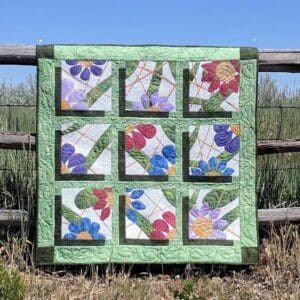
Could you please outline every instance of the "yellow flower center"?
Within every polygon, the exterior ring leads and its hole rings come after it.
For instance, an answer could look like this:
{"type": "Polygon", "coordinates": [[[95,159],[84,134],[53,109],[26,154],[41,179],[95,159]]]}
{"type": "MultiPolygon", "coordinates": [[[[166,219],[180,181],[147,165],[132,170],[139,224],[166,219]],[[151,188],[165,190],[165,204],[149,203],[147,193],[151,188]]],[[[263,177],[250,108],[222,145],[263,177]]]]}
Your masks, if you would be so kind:
{"type": "Polygon", "coordinates": [[[234,79],[235,79],[235,74],[236,72],[234,66],[229,62],[222,62],[218,64],[216,68],[216,79],[223,82],[228,82],[234,79]]]}
{"type": "Polygon", "coordinates": [[[134,130],[135,126],[131,124],[132,125],[127,125],[125,128],[125,133],[128,134],[132,132],[134,130]]]}
{"type": "Polygon", "coordinates": [[[206,173],[205,172],[205,176],[220,176],[220,173],[214,170],[206,173]]]}
{"type": "Polygon", "coordinates": [[[212,232],[213,230],[213,225],[211,220],[207,218],[203,217],[198,217],[200,218],[195,219],[192,225],[192,229],[195,234],[201,238],[208,238],[212,232]]]}
{"type": "Polygon", "coordinates": [[[92,236],[90,235],[91,234],[85,231],[83,231],[79,233],[76,238],[78,240],[92,240],[92,236]]]}
{"type": "Polygon", "coordinates": [[[240,126],[238,125],[231,125],[230,127],[233,133],[238,136],[240,135],[240,126]]]}
{"type": "Polygon", "coordinates": [[[160,111],[158,107],[152,106],[146,109],[148,110],[145,111],[156,112],[160,111]]]}
{"type": "Polygon", "coordinates": [[[126,195],[125,200],[125,207],[128,208],[131,206],[131,200],[130,196],[126,195]]]}
{"type": "Polygon", "coordinates": [[[171,239],[169,240],[174,239],[176,238],[176,229],[174,228],[175,229],[171,229],[167,235],[167,239],[171,239]]]}
{"type": "Polygon", "coordinates": [[[171,165],[168,170],[167,169],[166,175],[175,175],[176,171],[176,166],[175,165],[171,165]]]}
{"type": "Polygon", "coordinates": [[[111,207],[112,206],[113,198],[112,193],[107,193],[107,197],[106,200],[109,206],[111,207]]]}
{"type": "Polygon", "coordinates": [[[69,173],[69,169],[67,165],[63,163],[61,163],[61,174],[68,174],[69,173]]]}
{"type": "Polygon", "coordinates": [[[69,103],[64,99],[62,99],[61,102],[61,109],[64,110],[70,110],[71,107],[69,103]]]}
{"type": "Polygon", "coordinates": [[[93,61],[79,61],[79,63],[82,67],[87,68],[89,68],[93,63],[93,61]]]}

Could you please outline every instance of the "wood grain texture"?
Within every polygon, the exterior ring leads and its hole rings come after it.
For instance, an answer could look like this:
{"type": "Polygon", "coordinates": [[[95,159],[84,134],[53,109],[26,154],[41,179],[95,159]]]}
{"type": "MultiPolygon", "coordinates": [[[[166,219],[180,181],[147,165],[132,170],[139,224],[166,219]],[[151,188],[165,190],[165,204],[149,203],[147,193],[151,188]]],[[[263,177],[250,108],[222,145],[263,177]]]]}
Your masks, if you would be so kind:
{"type": "Polygon", "coordinates": [[[0,64],[5,64],[26,65],[36,65],[37,61],[36,60],[36,46],[30,45],[0,45],[0,64]]]}

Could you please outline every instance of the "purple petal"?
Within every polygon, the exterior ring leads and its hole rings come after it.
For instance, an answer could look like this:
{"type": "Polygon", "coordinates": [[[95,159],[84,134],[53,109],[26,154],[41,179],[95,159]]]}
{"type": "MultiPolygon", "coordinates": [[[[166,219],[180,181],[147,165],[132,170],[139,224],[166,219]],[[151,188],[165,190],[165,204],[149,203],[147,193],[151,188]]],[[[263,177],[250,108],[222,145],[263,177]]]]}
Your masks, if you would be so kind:
{"type": "Polygon", "coordinates": [[[228,225],[228,222],[226,220],[220,219],[215,222],[214,223],[214,228],[217,229],[222,229],[228,225]]]}
{"type": "Polygon", "coordinates": [[[64,100],[68,94],[73,90],[74,86],[73,82],[67,79],[63,79],[61,82],[61,96],[64,100]]]}
{"type": "Polygon", "coordinates": [[[230,153],[234,153],[238,151],[240,147],[240,138],[241,137],[237,136],[233,138],[230,142],[226,144],[224,149],[230,153]]]}
{"type": "Polygon", "coordinates": [[[219,230],[213,230],[212,235],[213,238],[216,239],[226,239],[226,235],[223,231],[219,230]]]}
{"type": "Polygon", "coordinates": [[[132,102],[133,109],[136,111],[144,111],[145,109],[141,102],[132,102]]]}
{"type": "Polygon", "coordinates": [[[230,141],[232,137],[232,132],[230,131],[226,131],[228,132],[222,132],[218,133],[215,135],[214,140],[217,146],[221,147],[226,145],[230,141]]]}
{"type": "Polygon", "coordinates": [[[74,146],[71,145],[67,143],[68,144],[63,144],[61,150],[61,161],[65,163],[73,154],[75,151],[75,150],[74,146]]]}
{"type": "Polygon", "coordinates": [[[67,100],[70,102],[78,102],[84,100],[86,96],[83,90],[75,89],[77,90],[71,91],[73,92],[69,95],[67,100]]]}
{"type": "Polygon", "coordinates": [[[71,174],[87,174],[87,168],[85,166],[81,165],[74,167],[71,172],[71,174]]]}
{"type": "Polygon", "coordinates": [[[199,208],[195,207],[191,209],[190,213],[192,216],[197,218],[198,217],[201,215],[201,210],[199,208]]]}
{"type": "Polygon", "coordinates": [[[206,202],[204,202],[201,207],[201,208],[200,212],[202,216],[204,216],[208,214],[209,212],[209,204],[206,202]]]}
{"type": "Polygon", "coordinates": [[[220,208],[216,208],[212,210],[209,214],[209,215],[211,219],[215,219],[218,218],[219,214],[220,214],[221,210],[220,208]]]}
{"type": "Polygon", "coordinates": [[[76,60],[65,60],[65,62],[69,65],[77,65],[78,61],[76,60]]]}
{"type": "Polygon", "coordinates": [[[91,64],[90,69],[93,75],[94,74],[96,76],[100,76],[102,73],[102,69],[100,67],[93,65],[92,66],[91,64]]]}
{"type": "Polygon", "coordinates": [[[145,94],[141,96],[141,103],[143,104],[144,108],[148,108],[150,105],[150,97],[147,95],[145,94]]]}
{"type": "Polygon", "coordinates": [[[88,105],[84,102],[79,102],[75,103],[71,106],[72,110],[82,110],[80,111],[85,110],[83,111],[89,110],[89,109],[88,105]]]}
{"type": "Polygon", "coordinates": [[[81,71],[82,70],[82,66],[79,64],[77,65],[76,65],[70,68],[70,73],[74,76],[78,75],[81,71]]]}
{"type": "Polygon", "coordinates": [[[87,68],[83,68],[85,69],[81,72],[80,77],[81,79],[85,81],[89,80],[90,76],[90,70],[87,68]]]}
{"type": "Polygon", "coordinates": [[[175,106],[170,103],[160,103],[158,106],[160,110],[165,112],[169,112],[173,110],[174,110],[175,106]]]}
{"type": "Polygon", "coordinates": [[[103,65],[107,62],[104,60],[96,60],[95,59],[94,64],[99,65],[103,65]]]}
{"type": "Polygon", "coordinates": [[[150,97],[150,102],[152,106],[156,106],[160,101],[160,97],[158,93],[153,93],[150,97]]]}
{"type": "Polygon", "coordinates": [[[73,155],[72,155],[69,160],[68,166],[69,168],[72,167],[84,164],[86,162],[86,158],[81,154],[77,153],[73,155]]]}

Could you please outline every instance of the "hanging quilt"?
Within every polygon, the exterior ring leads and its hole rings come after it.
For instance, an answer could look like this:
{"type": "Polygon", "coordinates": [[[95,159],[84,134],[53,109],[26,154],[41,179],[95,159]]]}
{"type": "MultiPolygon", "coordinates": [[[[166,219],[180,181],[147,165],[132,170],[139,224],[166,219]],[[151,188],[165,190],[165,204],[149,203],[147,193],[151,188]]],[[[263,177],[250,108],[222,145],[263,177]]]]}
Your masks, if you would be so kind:
{"type": "Polygon", "coordinates": [[[255,112],[257,81],[257,49],[243,48],[154,46],[54,45],[37,46],[38,68],[38,156],[37,263],[43,264],[138,263],[212,263],[243,264],[256,263],[258,255],[255,178],[256,152],[255,112]]]}

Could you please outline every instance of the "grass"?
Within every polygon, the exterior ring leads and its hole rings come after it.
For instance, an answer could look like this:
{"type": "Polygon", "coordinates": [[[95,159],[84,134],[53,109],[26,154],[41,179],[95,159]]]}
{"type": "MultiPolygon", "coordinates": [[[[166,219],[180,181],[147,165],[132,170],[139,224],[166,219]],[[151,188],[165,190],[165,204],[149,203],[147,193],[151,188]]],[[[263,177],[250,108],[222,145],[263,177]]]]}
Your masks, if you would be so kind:
{"type": "MultiPolygon", "coordinates": [[[[300,299],[300,253],[299,226],[287,226],[275,229],[261,243],[261,264],[248,269],[241,267],[212,267],[186,266],[186,268],[173,266],[171,271],[165,272],[161,269],[153,272],[153,268],[147,273],[126,267],[122,270],[114,266],[109,266],[104,270],[97,266],[78,268],[36,268],[33,259],[33,235],[30,229],[33,217],[28,224],[23,224],[19,232],[12,228],[0,230],[0,278],[7,278],[5,282],[0,280],[0,299],[16,299],[24,297],[30,299],[174,299],[300,299]],[[4,294],[11,291],[21,292],[12,295],[4,294]]],[[[300,153],[279,154],[259,156],[257,162],[257,191],[259,208],[300,206],[300,191],[299,187],[300,177],[300,153]]],[[[263,107],[258,109],[257,116],[258,139],[276,139],[299,138],[300,134],[299,120],[300,102],[300,91],[278,90],[274,81],[268,76],[260,79],[259,88],[258,106],[263,107]]],[[[0,150],[0,207],[25,209],[33,216],[36,194],[35,152],[31,151],[0,150]]],[[[3,83],[0,88],[0,130],[31,132],[35,132],[35,87],[34,80],[29,79],[27,83],[16,86],[3,83]],[[18,104],[23,104],[27,107],[14,107],[18,104]]]]}

